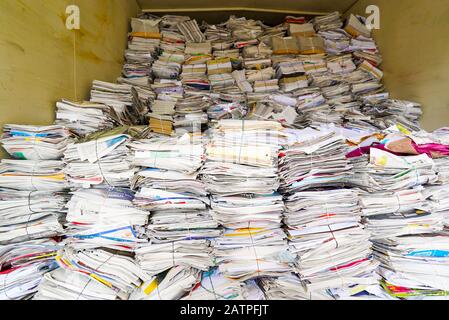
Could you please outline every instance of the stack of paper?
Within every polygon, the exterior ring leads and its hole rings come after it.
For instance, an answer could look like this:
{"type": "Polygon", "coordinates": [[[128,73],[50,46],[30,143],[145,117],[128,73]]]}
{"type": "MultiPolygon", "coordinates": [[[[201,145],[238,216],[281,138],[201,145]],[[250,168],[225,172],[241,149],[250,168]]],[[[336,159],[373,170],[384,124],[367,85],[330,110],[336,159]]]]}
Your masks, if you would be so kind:
{"type": "Polygon", "coordinates": [[[387,293],[394,297],[413,300],[421,300],[438,297],[446,299],[449,293],[449,284],[447,279],[449,267],[449,262],[447,256],[449,250],[448,245],[448,236],[443,234],[436,233],[432,234],[425,233],[412,236],[391,237],[386,239],[379,239],[374,242],[374,249],[377,257],[381,263],[381,267],[379,271],[383,279],[382,284],[387,293]]]}
{"type": "Polygon", "coordinates": [[[102,247],[119,248],[124,251],[124,247],[132,249],[138,243],[143,241],[137,239],[133,243],[133,238],[137,238],[139,229],[145,226],[148,222],[149,213],[138,209],[133,206],[134,193],[128,189],[112,188],[114,189],[83,189],[74,191],[70,200],[67,204],[68,209],[66,219],[68,243],[72,246],[80,247],[102,247]],[[131,231],[132,235],[122,238],[113,232],[121,229],[131,231]]]}
{"type": "Polygon", "coordinates": [[[208,240],[204,239],[202,240],[195,240],[179,241],[156,244],[156,243],[143,244],[135,250],[137,262],[142,269],[149,274],[156,275],[177,266],[191,267],[200,270],[206,271],[211,267],[215,265],[215,261],[212,253],[212,249],[208,240]]]}
{"type": "Polygon", "coordinates": [[[297,141],[292,145],[282,151],[279,163],[279,173],[281,180],[281,192],[289,194],[306,189],[313,188],[331,186],[344,186],[351,174],[351,166],[345,156],[346,146],[342,137],[330,131],[319,131],[309,128],[298,132],[297,141]]]}
{"type": "Polygon", "coordinates": [[[153,278],[140,268],[133,259],[119,253],[111,253],[101,249],[83,250],[77,250],[66,246],[65,248],[59,251],[56,260],[60,268],[44,275],[44,279],[39,286],[39,290],[34,299],[41,300],[127,300],[133,291],[141,286],[151,282],[153,278]]]}
{"type": "Polygon", "coordinates": [[[63,223],[65,212],[64,207],[68,199],[65,193],[60,192],[40,191],[24,191],[5,189],[0,189],[0,244],[16,243],[33,239],[45,238],[55,236],[63,233],[63,229],[61,223],[63,223]]]}
{"type": "Polygon", "coordinates": [[[118,118],[114,110],[108,106],[103,104],[88,102],[72,102],[67,100],[63,100],[56,103],[56,124],[63,126],[82,136],[90,134],[99,130],[103,130],[109,128],[111,128],[119,122],[118,118]]]}
{"type": "Polygon", "coordinates": [[[117,84],[94,80],[91,91],[91,97],[90,101],[96,103],[101,103],[111,107],[115,112],[121,125],[129,125],[138,124],[143,121],[143,116],[133,103],[132,86],[128,84],[117,84]]]}
{"type": "Polygon", "coordinates": [[[369,287],[378,285],[378,280],[374,271],[377,265],[372,256],[371,251],[370,234],[362,227],[357,191],[348,189],[334,189],[323,191],[306,191],[294,193],[286,198],[286,208],[285,221],[290,242],[298,256],[297,269],[300,278],[315,299],[321,296],[330,299],[335,295],[343,299],[370,291],[369,287]]]}
{"type": "Polygon", "coordinates": [[[60,191],[67,189],[68,185],[63,170],[64,165],[63,161],[53,160],[40,161],[36,160],[18,160],[2,159],[0,165],[0,188],[8,188],[17,190],[44,191],[60,191]]]}
{"type": "Polygon", "coordinates": [[[28,160],[56,160],[61,158],[67,146],[70,142],[73,135],[69,130],[59,125],[49,126],[30,126],[22,125],[6,124],[3,129],[3,133],[1,140],[2,147],[13,157],[17,159],[28,160]]]}
{"type": "Polygon", "coordinates": [[[193,289],[197,284],[199,280],[201,272],[194,268],[181,266],[177,266],[172,268],[166,273],[153,278],[154,280],[146,282],[143,286],[134,290],[129,299],[130,300],[179,300],[193,289]]]}
{"type": "Polygon", "coordinates": [[[128,158],[128,148],[125,146],[131,137],[125,134],[116,134],[113,131],[89,137],[86,142],[78,143],[69,145],[66,151],[64,160],[67,164],[65,171],[72,186],[79,187],[88,187],[94,185],[121,186],[125,187],[129,185],[135,171],[128,158]]]}
{"type": "Polygon", "coordinates": [[[200,43],[205,41],[206,40],[204,35],[199,28],[199,27],[196,20],[188,20],[190,21],[185,21],[178,24],[179,31],[185,36],[187,42],[195,42],[200,43]]]}
{"type": "Polygon", "coordinates": [[[60,247],[55,241],[46,239],[44,240],[36,240],[23,242],[19,244],[15,244],[5,245],[0,248],[0,300],[9,300],[30,299],[37,291],[37,287],[42,280],[45,273],[54,270],[57,266],[55,259],[56,254],[60,247]]]}
{"type": "Polygon", "coordinates": [[[264,294],[255,282],[256,281],[240,282],[229,280],[221,274],[217,268],[208,272],[203,272],[201,275],[201,279],[199,284],[193,288],[193,290],[185,297],[181,300],[264,300],[264,294]]]}

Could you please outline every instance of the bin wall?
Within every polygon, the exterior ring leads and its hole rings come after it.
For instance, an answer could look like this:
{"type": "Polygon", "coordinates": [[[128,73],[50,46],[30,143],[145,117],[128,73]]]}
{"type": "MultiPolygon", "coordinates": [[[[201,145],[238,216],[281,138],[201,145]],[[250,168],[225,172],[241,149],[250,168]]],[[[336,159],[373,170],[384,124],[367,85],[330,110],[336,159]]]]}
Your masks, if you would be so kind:
{"type": "Polygon", "coordinates": [[[129,0],[1,0],[0,5],[0,126],[6,123],[50,125],[54,119],[55,102],[61,98],[84,100],[89,97],[89,90],[93,79],[108,81],[114,81],[121,71],[130,17],[137,15],[140,9],[135,0],[129,0]],[[76,4],[80,7],[81,27],[80,31],[69,31],[66,27],[66,7],[71,4],[76,4]],[[76,60],[76,84],[74,80],[74,51],[76,60]],[[76,35],[76,50],[74,50],[75,33],[76,35]]]}
{"type": "Polygon", "coordinates": [[[445,0],[359,0],[348,12],[367,16],[364,11],[368,5],[378,5],[381,12],[380,29],[373,32],[384,59],[382,67],[385,73],[384,81],[387,89],[394,98],[416,101],[423,104],[424,115],[422,121],[423,128],[427,130],[433,130],[440,127],[449,125],[449,1],[445,0]]]}

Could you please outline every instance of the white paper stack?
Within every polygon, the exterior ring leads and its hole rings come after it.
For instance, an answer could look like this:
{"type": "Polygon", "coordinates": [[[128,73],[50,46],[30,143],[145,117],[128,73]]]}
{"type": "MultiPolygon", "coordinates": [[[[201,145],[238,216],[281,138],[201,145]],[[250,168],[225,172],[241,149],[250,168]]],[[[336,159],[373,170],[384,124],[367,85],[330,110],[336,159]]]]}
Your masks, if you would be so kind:
{"type": "Polygon", "coordinates": [[[298,131],[296,142],[282,151],[279,166],[281,182],[281,191],[285,194],[291,194],[295,192],[312,188],[331,186],[344,186],[351,174],[351,167],[349,161],[345,158],[346,147],[343,137],[331,131],[325,130],[319,131],[309,128],[298,131]]]}
{"type": "Polygon", "coordinates": [[[57,268],[55,260],[56,253],[61,248],[55,241],[46,239],[40,240],[25,241],[19,244],[15,244],[5,245],[0,247],[0,300],[19,300],[31,298],[37,291],[37,287],[42,280],[44,274],[57,268]]]}
{"type": "Polygon", "coordinates": [[[209,241],[205,239],[201,240],[195,240],[179,241],[163,243],[158,244],[154,243],[142,244],[135,250],[137,262],[142,269],[149,274],[156,275],[177,266],[191,267],[200,270],[207,271],[211,267],[215,265],[215,261],[209,241]]]}
{"type": "Polygon", "coordinates": [[[201,275],[201,279],[198,285],[186,296],[181,300],[257,300],[264,300],[264,294],[255,282],[256,281],[240,282],[229,280],[221,274],[217,268],[208,272],[203,272],[201,275]]]}
{"type": "Polygon", "coordinates": [[[5,189],[0,189],[0,244],[16,243],[33,239],[45,238],[60,235],[64,232],[61,223],[64,223],[64,206],[68,199],[66,194],[62,192],[36,191],[24,191],[5,189]]]}
{"type": "Polygon", "coordinates": [[[83,250],[77,250],[66,246],[65,248],[59,251],[56,260],[60,268],[44,275],[44,279],[39,286],[39,290],[34,299],[41,300],[127,300],[132,292],[146,283],[154,279],[140,268],[132,258],[118,253],[111,253],[101,249],[83,250]]]}
{"type": "Polygon", "coordinates": [[[129,152],[126,146],[130,138],[127,134],[115,134],[106,132],[97,136],[88,138],[87,142],[78,143],[69,145],[66,151],[64,160],[67,164],[65,171],[72,186],[79,187],[88,187],[97,185],[101,185],[123,187],[129,186],[135,171],[129,158],[129,152]]]}
{"type": "Polygon", "coordinates": [[[372,291],[371,287],[378,287],[378,281],[374,271],[378,264],[373,259],[371,251],[370,234],[363,228],[361,221],[360,208],[358,204],[358,191],[349,189],[333,189],[322,191],[308,191],[298,192],[286,198],[286,206],[287,210],[285,221],[290,242],[299,258],[297,262],[297,270],[308,291],[313,295],[320,296],[328,294],[327,299],[331,298],[335,295],[344,299],[372,291]]]}
{"type": "Polygon", "coordinates": [[[103,104],[90,102],[74,102],[62,99],[64,100],[56,103],[56,119],[55,124],[63,126],[82,136],[90,134],[99,130],[103,130],[109,128],[111,128],[119,122],[118,118],[113,108],[103,104]]]}
{"type": "Polygon", "coordinates": [[[190,292],[197,284],[199,280],[201,272],[194,268],[182,266],[177,266],[170,269],[167,273],[154,277],[154,280],[150,282],[146,282],[141,288],[135,289],[128,300],[178,300],[190,292]]]}
{"type": "Polygon", "coordinates": [[[66,220],[67,229],[66,234],[68,238],[66,241],[72,246],[85,248],[106,247],[124,250],[132,250],[138,243],[145,242],[144,237],[138,233],[148,222],[149,213],[138,209],[133,206],[134,193],[128,189],[110,188],[112,189],[82,189],[71,192],[72,196],[67,205],[68,210],[66,220]],[[119,236],[119,230],[123,230],[122,236],[119,236]]]}
{"type": "Polygon", "coordinates": [[[14,158],[25,160],[56,160],[61,158],[67,146],[70,142],[73,135],[69,130],[59,125],[47,126],[32,126],[9,124],[4,125],[3,134],[1,138],[2,147],[14,158]]]}
{"type": "Polygon", "coordinates": [[[64,163],[58,160],[47,160],[43,161],[35,160],[20,160],[2,159],[0,165],[0,188],[8,188],[16,190],[43,191],[61,191],[67,189],[68,187],[65,174],[63,173],[64,163]]]}

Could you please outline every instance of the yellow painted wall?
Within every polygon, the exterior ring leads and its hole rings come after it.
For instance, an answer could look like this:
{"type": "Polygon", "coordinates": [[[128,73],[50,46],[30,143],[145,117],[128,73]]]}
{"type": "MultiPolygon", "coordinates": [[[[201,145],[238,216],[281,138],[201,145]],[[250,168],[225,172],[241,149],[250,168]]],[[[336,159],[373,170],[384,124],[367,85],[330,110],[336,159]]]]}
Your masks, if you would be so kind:
{"type": "Polygon", "coordinates": [[[97,79],[107,81],[113,81],[120,75],[127,38],[130,17],[136,16],[140,9],[135,0],[0,0],[0,126],[6,123],[35,124],[51,124],[54,120],[55,102],[62,98],[75,99],[75,90],[78,100],[89,98],[89,91],[92,80],[97,79]],[[81,13],[81,30],[76,31],[76,83],[74,79],[74,46],[75,32],[67,30],[65,26],[66,17],[65,13],[66,7],[71,4],[79,5],[81,13]]]}
{"type": "Polygon", "coordinates": [[[449,0],[360,0],[348,11],[356,14],[365,15],[365,8],[371,4],[379,6],[381,13],[381,29],[374,32],[374,36],[378,44],[384,59],[382,67],[385,73],[385,85],[394,98],[416,101],[423,104],[424,115],[422,121],[423,127],[427,130],[432,130],[444,126],[449,126],[449,0]]]}

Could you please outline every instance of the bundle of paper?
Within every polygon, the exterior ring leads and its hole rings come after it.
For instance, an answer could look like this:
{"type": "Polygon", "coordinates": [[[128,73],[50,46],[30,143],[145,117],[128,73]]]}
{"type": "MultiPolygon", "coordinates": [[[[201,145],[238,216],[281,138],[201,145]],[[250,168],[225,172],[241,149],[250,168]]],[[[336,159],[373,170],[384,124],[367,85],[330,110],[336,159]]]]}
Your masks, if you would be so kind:
{"type": "Polygon", "coordinates": [[[177,79],[179,75],[181,72],[181,64],[177,62],[173,61],[171,62],[160,60],[158,60],[153,64],[152,69],[153,74],[156,78],[169,79],[177,79]]]}
{"type": "Polygon", "coordinates": [[[263,278],[259,280],[260,285],[268,301],[269,300],[324,300],[329,298],[326,293],[308,291],[304,284],[297,275],[291,274],[286,275],[276,278],[263,278]]]}
{"type": "Polygon", "coordinates": [[[213,239],[221,235],[222,231],[218,228],[218,224],[213,218],[210,212],[206,210],[157,210],[152,212],[150,222],[147,227],[147,234],[153,243],[163,243],[184,240],[213,239]]]}
{"type": "Polygon", "coordinates": [[[172,30],[177,30],[178,27],[177,26],[182,22],[189,21],[190,19],[191,18],[187,16],[175,15],[164,15],[161,20],[160,25],[161,27],[166,28],[172,30]]]}
{"type": "Polygon", "coordinates": [[[59,125],[47,126],[33,126],[6,124],[3,129],[3,133],[0,142],[5,150],[13,157],[17,159],[28,160],[57,160],[61,158],[65,149],[74,136],[71,131],[59,125]]]}
{"type": "Polygon", "coordinates": [[[207,197],[200,196],[193,194],[182,192],[173,192],[143,187],[137,193],[133,202],[137,207],[148,210],[172,210],[176,209],[183,210],[205,210],[209,201],[207,197]]]}
{"type": "Polygon", "coordinates": [[[260,43],[259,45],[255,46],[248,46],[243,48],[242,54],[244,58],[252,58],[256,59],[265,58],[270,58],[273,52],[270,47],[264,44],[265,43],[260,43]]]}
{"type": "Polygon", "coordinates": [[[185,37],[180,33],[176,30],[163,29],[161,32],[162,40],[160,44],[160,48],[163,52],[180,53],[180,54],[184,53],[185,47],[185,37]]]}
{"type": "Polygon", "coordinates": [[[141,288],[137,288],[130,296],[129,300],[177,300],[181,298],[191,291],[197,284],[199,280],[201,272],[197,269],[183,266],[175,266],[169,270],[166,274],[162,274],[156,277],[150,282],[145,283],[141,288]]]}
{"type": "Polygon", "coordinates": [[[232,71],[232,66],[230,58],[221,58],[219,59],[211,60],[207,62],[207,71],[209,76],[217,74],[231,73],[232,71]]]}
{"type": "Polygon", "coordinates": [[[277,79],[274,79],[270,80],[258,80],[254,82],[254,92],[268,92],[279,91],[279,80],[277,79]]]}
{"type": "Polygon", "coordinates": [[[232,73],[223,73],[221,74],[217,74],[209,75],[208,77],[210,84],[211,85],[213,89],[224,88],[232,86],[235,84],[235,81],[231,74],[232,73]]]}
{"type": "Polygon", "coordinates": [[[201,280],[186,297],[182,298],[182,300],[253,300],[264,300],[264,294],[255,282],[256,281],[240,282],[229,280],[221,274],[217,268],[208,272],[203,272],[201,275],[201,280]]]}
{"type": "Polygon", "coordinates": [[[248,228],[235,230],[231,229],[227,230],[222,238],[217,238],[214,251],[219,270],[226,278],[238,281],[246,281],[252,279],[267,277],[276,277],[291,273],[291,265],[296,257],[288,250],[290,250],[284,239],[285,235],[282,229],[273,229],[275,230],[248,227],[248,228]]]}
{"type": "Polygon", "coordinates": [[[286,62],[281,62],[276,64],[276,77],[279,79],[286,77],[294,77],[303,76],[305,73],[304,64],[300,61],[284,61],[286,62]]]}
{"type": "Polygon", "coordinates": [[[136,261],[143,270],[149,274],[156,275],[177,266],[182,266],[195,268],[201,270],[206,271],[215,264],[213,255],[208,240],[203,239],[201,240],[187,240],[163,243],[158,244],[154,243],[144,244],[140,245],[135,251],[136,255],[136,261]]]}
{"type": "Polygon", "coordinates": [[[298,131],[297,141],[292,145],[282,151],[279,163],[279,173],[281,181],[281,192],[289,194],[306,189],[313,188],[331,186],[343,186],[351,175],[351,165],[344,155],[347,148],[342,137],[333,132],[325,131],[319,131],[309,128],[298,131]]]}
{"type": "MultiPolygon", "coordinates": [[[[297,271],[302,281],[306,283],[308,291],[332,299],[338,291],[338,296],[343,299],[358,295],[366,291],[370,292],[369,287],[378,287],[378,278],[375,272],[378,263],[373,259],[371,250],[370,235],[358,221],[361,217],[356,215],[351,219],[333,218],[334,222],[319,221],[315,223],[311,222],[296,230],[288,230],[289,236],[299,258],[297,262],[297,271]]],[[[334,212],[331,210],[324,215],[334,212]]],[[[338,213],[333,217],[339,217],[338,213]]]]}
{"type": "Polygon", "coordinates": [[[326,60],[325,60],[323,55],[313,55],[309,56],[305,55],[307,56],[300,56],[300,60],[303,64],[306,74],[309,75],[318,73],[327,72],[328,70],[326,60]]]}
{"type": "Polygon", "coordinates": [[[401,236],[406,235],[411,235],[438,232],[442,230],[444,226],[445,214],[438,212],[428,213],[418,210],[414,211],[410,211],[399,214],[386,214],[373,216],[366,219],[366,224],[367,228],[371,233],[371,240],[383,239],[384,238],[401,236]]]}
{"type": "Polygon", "coordinates": [[[295,55],[300,53],[300,49],[299,48],[297,39],[294,37],[272,37],[271,41],[272,41],[271,45],[273,49],[273,54],[276,55],[295,55]]]}
{"type": "Polygon", "coordinates": [[[256,81],[268,81],[273,79],[275,75],[275,71],[272,67],[268,67],[260,70],[245,70],[245,77],[248,82],[253,83],[256,81]]]}
{"type": "Polygon", "coordinates": [[[325,31],[329,30],[338,29],[342,27],[343,23],[341,19],[341,14],[338,12],[333,12],[333,13],[323,16],[318,16],[312,19],[312,22],[316,31],[325,31]]]}
{"type": "Polygon", "coordinates": [[[291,92],[297,90],[297,89],[306,88],[308,87],[308,80],[306,76],[298,76],[296,77],[289,77],[283,78],[279,80],[280,89],[284,92],[291,92]]]}
{"type": "Polygon", "coordinates": [[[64,171],[67,175],[70,184],[77,187],[88,187],[94,185],[120,186],[124,187],[128,186],[135,171],[130,162],[128,149],[126,146],[131,136],[124,134],[116,134],[112,131],[95,136],[89,137],[87,142],[78,143],[69,145],[66,151],[64,161],[68,164],[64,171]]]}
{"type": "Polygon", "coordinates": [[[324,39],[326,50],[328,54],[338,55],[346,53],[350,50],[351,40],[351,36],[345,31],[341,29],[334,29],[336,30],[321,31],[317,34],[324,39]]]}
{"type": "Polygon", "coordinates": [[[72,102],[67,100],[63,100],[56,103],[56,119],[55,124],[63,126],[80,135],[85,136],[98,130],[102,130],[107,128],[111,128],[119,122],[117,116],[112,108],[103,104],[88,102],[72,102]]]}
{"type": "Polygon", "coordinates": [[[137,166],[154,168],[166,170],[172,170],[187,173],[192,173],[199,169],[204,161],[204,147],[200,144],[189,144],[189,141],[183,142],[179,137],[155,137],[155,138],[136,141],[129,144],[129,148],[134,152],[133,164],[137,166]]]}
{"type": "Polygon", "coordinates": [[[296,23],[289,23],[288,26],[289,26],[289,30],[288,31],[291,36],[311,36],[315,34],[315,30],[313,24],[311,23],[304,23],[300,24],[296,23]]]}
{"type": "Polygon", "coordinates": [[[425,190],[423,191],[420,187],[413,189],[400,190],[396,192],[383,192],[362,194],[360,198],[360,203],[362,207],[362,215],[366,217],[385,214],[399,214],[411,211],[418,211],[429,212],[433,210],[433,206],[427,201],[424,195],[425,190]]]}
{"type": "Polygon", "coordinates": [[[36,191],[22,191],[6,189],[0,189],[0,243],[15,243],[28,240],[55,236],[63,232],[61,224],[64,220],[64,207],[68,199],[67,195],[62,192],[36,191]]]}
{"type": "Polygon", "coordinates": [[[205,41],[206,39],[205,35],[200,30],[196,20],[187,20],[189,21],[184,21],[178,24],[179,31],[183,34],[186,39],[186,42],[193,42],[200,43],[205,41]]]}
{"type": "Polygon", "coordinates": [[[47,239],[35,240],[23,242],[19,244],[11,244],[0,247],[0,300],[15,300],[30,299],[37,291],[37,287],[42,280],[45,273],[51,271],[57,267],[55,260],[56,253],[61,248],[55,241],[47,239]]]}
{"type": "Polygon", "coordinates": [[[85,250],[77,250],[66,246],[65,248],[59,251],[56,260],[60,268],[44,275],[44,279],[39,286],[39,290],[34,299],[41,300],[127,300],[132,292],[146,282],[153,280],[153,278],[140,268],[133,259],[119,253],[111,253],[107,251],[99,249],[85,250]]]}
{"type": "Polygon", "coordinates": [[[253,69],[258,70],[271,67],[272,63],[272,60],[269,58],[244,58],[243,61],[243,67],[247,69],[253,69]]]}
{"type": "MultiPolygon", "coordinates": [[[[116,188],[112,189],[87,189],[74,191],[70,200],[67,204],[68,211],[66,216],[67,236],[74,238],[70,245],[74,246],[78,237],[82,243],[83,238],[77,236],[82,232],[90,234],[94,234],[99,229],[111,229],[124,225],[128,225],[137,228],[140,226],[145,226],[148,222],[149,212],[137,209],[133,206],[132,201],[134,197],[134,193],[127,189],[121,189],[116,188]]],[[[100,245],[105,243],[100,240],[100,245]]]]}
{"type": "Polygon", "coordinates": [[[52,160],[38,161],[40,160],[20,160],[2,159],[0,165],[0,188],[8,188],[16,190],[47,191],[61,191],[67,189],[68,185],[63,170],[64,164],[62,161],[52,160]]]}
{"type": "Polygon", "coordinates": [[[448,239],[447,235],[435,233],[436,234],[425,234],[410,236],[393,237],[374,241],[374,248],[376,256],[381,262],[381,267],[379,271],[383,279],[382,284],[387,293],[394,297],[403,299],[418,300],[440,296],[447,296],[449,293],[449,283],[447,279],[449,267],[449,262],[447,256],[449,250],[448,245],[448,239]]]}
{"type": "Polygon", "coordinates": [[[205,164],[201,171],[201,180],[205,185],[206,190],[214,194],[229,195],[246,193],[259,194],[259,195],[270,194],[276,191],[279,185],[279,180],[276,173],[276,168],[262,168],[223,162],[210,161],[205,164]]]}
{"type": "Polygon", "coordinates": [[[434,169],[434,163],[432,159],[425,154],[414,156],[397,156],[387,151],[375,148],[370,148],[369,180],[369,187],[374,190],[380,191],[387,190],[400,190],[435,182],[438,178],[434,169]]]}

